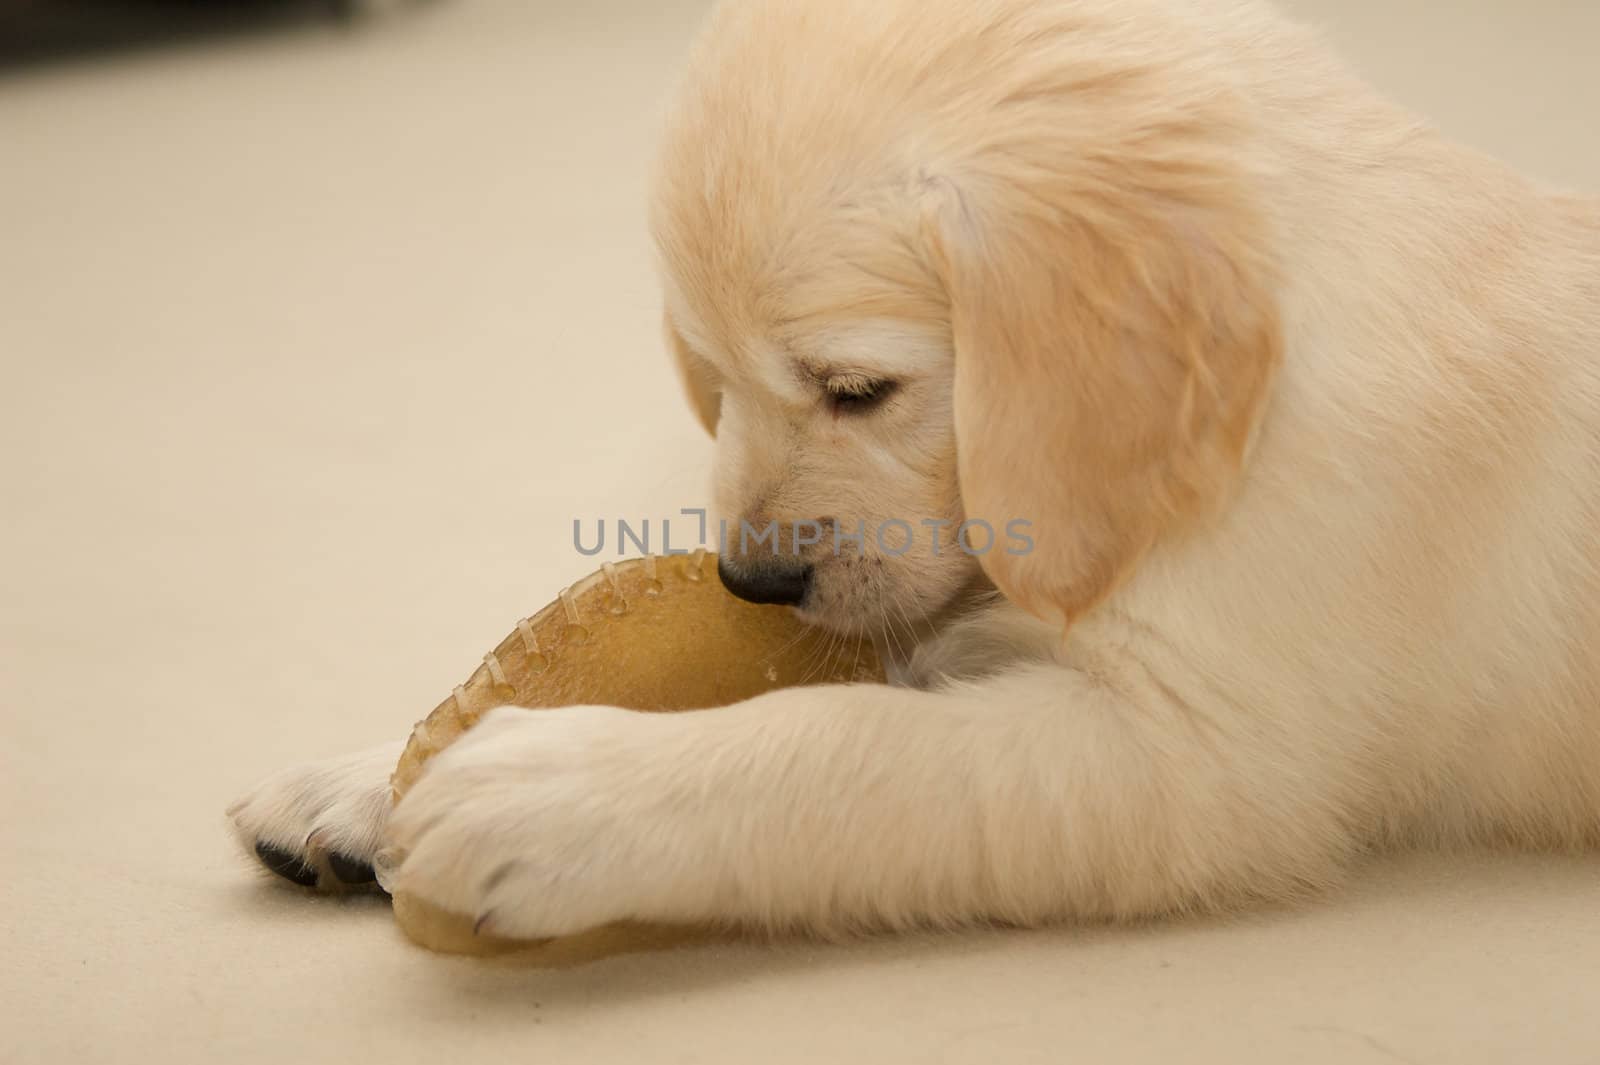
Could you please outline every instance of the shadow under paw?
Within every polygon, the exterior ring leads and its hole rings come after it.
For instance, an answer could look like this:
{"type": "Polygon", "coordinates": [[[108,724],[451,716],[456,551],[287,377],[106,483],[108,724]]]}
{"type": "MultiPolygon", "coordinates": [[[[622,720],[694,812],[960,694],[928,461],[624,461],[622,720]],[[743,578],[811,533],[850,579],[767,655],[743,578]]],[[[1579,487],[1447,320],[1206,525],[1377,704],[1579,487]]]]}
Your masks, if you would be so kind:
{"type": "Polygon", "coordinates": [[[325,891],[380,890],[371,863],[336,852],[326,852],[316,855],[303,854],[258,840],[254,847],[255,855],[269,871],[299,886],[325,891]]]}

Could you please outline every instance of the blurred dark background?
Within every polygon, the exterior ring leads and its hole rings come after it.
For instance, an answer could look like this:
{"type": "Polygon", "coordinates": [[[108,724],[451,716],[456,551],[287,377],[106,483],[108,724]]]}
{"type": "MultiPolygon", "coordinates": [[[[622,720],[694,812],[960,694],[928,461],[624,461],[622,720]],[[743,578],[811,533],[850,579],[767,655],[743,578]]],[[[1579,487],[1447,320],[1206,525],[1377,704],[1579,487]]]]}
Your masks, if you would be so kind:
{"type": "Polygon", "coordinates": [[[95,56],[115,52],[300,25],[323,23],[334,26],[350,23],[396,5],[376,0],[0,0],[0,68],[95,56]]]}

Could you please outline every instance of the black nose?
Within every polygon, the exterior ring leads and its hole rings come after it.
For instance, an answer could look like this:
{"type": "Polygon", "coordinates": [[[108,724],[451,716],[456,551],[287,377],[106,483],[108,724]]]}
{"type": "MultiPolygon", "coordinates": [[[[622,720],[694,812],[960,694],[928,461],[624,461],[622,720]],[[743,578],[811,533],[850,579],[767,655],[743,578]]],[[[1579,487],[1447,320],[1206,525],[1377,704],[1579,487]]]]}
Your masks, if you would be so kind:
{"type": "Polygon", "coordinates": [[[719,558],[718,571],[721,581],[730,593],[751,603],[796,606],[803,601],[810,587],[812,569],[810,565],[782,560],[766,560],[756,563],[719,558]]]}

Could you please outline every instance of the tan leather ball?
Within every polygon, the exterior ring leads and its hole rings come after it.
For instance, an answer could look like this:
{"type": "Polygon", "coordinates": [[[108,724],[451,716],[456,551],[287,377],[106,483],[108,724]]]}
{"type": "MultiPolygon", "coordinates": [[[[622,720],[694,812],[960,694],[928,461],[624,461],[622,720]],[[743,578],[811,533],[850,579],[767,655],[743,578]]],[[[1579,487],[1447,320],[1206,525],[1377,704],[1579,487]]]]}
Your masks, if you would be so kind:
{"type": "MultiPolygon", "coordinates": [[[[532,709],[591,704],[657,712],[720,707],[780,688],[819,683],[882,682],[882,668],[869,642],[844,639],[804,625],[789,608],[748,604],[726,592],[717,576],[715,555],[699,551],[689,555],[657,556],[611,564],[563,591],[553,603],[521,623],[484,660],[471,676],[415,728],[390,782],[397,802],[433,758],[495,706],[516,705],[532,709]]],[[[449,913],[401,893],[395,896],[395,917],[404,931],[419,944],[448,953],[495,954],[531,946],[527,943],[474,934],[470,917],[449,913]]],[[[611,949],[634,933],[614,928],[602,934],[611,949]]],[[[640,933],[644,941],[661,941],[662,932],[640,933]]]]}

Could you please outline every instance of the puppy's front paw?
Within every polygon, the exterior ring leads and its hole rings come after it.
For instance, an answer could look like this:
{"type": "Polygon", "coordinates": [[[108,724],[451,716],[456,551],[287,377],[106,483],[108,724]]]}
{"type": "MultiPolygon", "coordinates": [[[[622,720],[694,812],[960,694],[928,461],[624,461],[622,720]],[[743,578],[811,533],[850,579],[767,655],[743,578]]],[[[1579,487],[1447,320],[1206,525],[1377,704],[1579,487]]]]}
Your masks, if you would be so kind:
{"type": "Polygon", "coordinates": [[[244,848],[271,871],[302,886],[332,891],[374,885],[372,863],[390,808],[389,780],[404,743],[392,743],[350,755],[293,767],[269,777],[226,810],[238,839],[244,848]]]}
{"type": "Polygon", "coordinates": [[[652,780],[651,740],[662,725],[655,716],[602,707],[531,711],[510,707],[495,710],[433,762],[391,815],[379,869],[387,886],[475,920],[479,930],[518,939],[570,934],[618,919],[660,917],[663,902],[683,887],[682,862],[694,847],[678,833],[660,794],[660,779],[652,780]]]}

